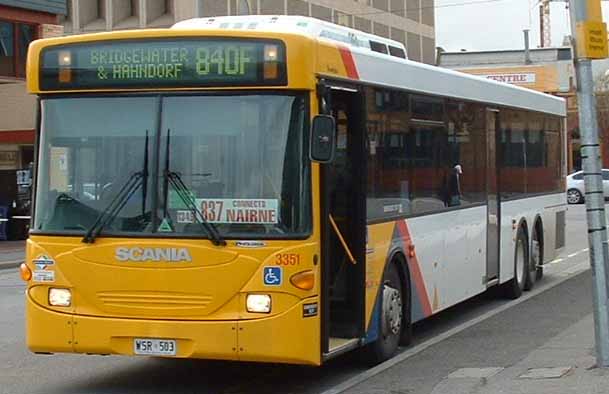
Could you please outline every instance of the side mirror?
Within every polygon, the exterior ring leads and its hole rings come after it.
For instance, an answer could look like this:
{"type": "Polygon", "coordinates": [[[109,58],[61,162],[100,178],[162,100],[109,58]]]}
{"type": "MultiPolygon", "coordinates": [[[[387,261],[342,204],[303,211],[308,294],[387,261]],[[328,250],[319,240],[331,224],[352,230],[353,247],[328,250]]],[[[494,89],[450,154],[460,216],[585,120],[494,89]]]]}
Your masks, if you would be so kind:
{"type": "Polygon", "coordinates": [[[327,163],[333,161],[336,146],[335,129],[335,121],[333,117],[328,115],[318,115],[313,118],[311,130],[310,155],[311,160],[322,163],[327,163]]]}

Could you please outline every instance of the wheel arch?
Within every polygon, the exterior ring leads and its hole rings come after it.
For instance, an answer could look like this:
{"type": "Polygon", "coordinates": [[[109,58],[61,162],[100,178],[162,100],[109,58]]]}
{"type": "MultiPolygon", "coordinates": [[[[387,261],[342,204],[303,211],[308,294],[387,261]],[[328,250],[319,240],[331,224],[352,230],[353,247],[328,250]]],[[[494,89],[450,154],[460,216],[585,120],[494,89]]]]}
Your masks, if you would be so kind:
{"type": "Polygon", "coordinates": [[[521,217],[515,229],[516,233],[522,229],[527,242],[527,248],[528,248],[530,240],[529,231],[529,226],[527,221],[525,217],[521,217]]]}
{"type": "Polygon", "coordinates": [[[398,268],[398,272],[402,284],[403,293],[405,289],[409,289],[409,294],[404,294],[408,297],[407,299],[410,304],[412,303],[412,284],[410,278],[410,271],[408,265],[408,261],[406,256],[404,252],[401,248],[395,248],[388,254],[388,259],[387,257],[385,265],[396,263],[398,268]]]}

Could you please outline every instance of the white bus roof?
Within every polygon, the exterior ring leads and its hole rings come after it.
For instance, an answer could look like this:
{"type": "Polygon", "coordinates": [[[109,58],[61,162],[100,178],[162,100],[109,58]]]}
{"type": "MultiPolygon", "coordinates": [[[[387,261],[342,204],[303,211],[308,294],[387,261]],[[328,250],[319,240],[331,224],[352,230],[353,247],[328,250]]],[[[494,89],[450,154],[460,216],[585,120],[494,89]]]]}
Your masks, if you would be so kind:
{"type": "Polygon", "coordinates": [[[406,58],[406,47],[400,42],[321,20],[315,18],[302,16],[270,15],[247,15],[245,16],[227,16],[190,19],[178,22],[171,27],[177,29],[235,29],[263,31],[269,31],[301,34],[309,37],[327,40],[340,43],[347,46],[367,49],[372,51],[371,45],[381,44],[402,50],[406,58]]]}
{"type": "Polygon", "coordinates": [[[435,95],[484,103],[500,106],[525,109],[533,111],[549,113],[561,116],[566,116],[566,101],[562,98],[530,89],[456,71],[409,60],[392,58],[381,58],[375,53],[361,51],[357,49],[352,49],[352,53],[360,81],[376,85],[382,85],[388,88],[397,88],[419,93],[435,95]]]}
{"type": "Polygon", "coordinates": [[[414,92],[467,100],[566,116],[566,105],[564,99],[522,87],[512,85],[452,70],[429,65],[380,52],[370,47],[372,42],[401,49],[405,52],[404,45],[396,41],[309,17],[276,15],[248,15],[246,16],[228,16],[192,19],[181,21],[172,26],[173,29],[237,29],[280,32],[300,34],[316,39],[342,43],[351,51],[359,80],[371,84],[408,90],[414,92]]]}

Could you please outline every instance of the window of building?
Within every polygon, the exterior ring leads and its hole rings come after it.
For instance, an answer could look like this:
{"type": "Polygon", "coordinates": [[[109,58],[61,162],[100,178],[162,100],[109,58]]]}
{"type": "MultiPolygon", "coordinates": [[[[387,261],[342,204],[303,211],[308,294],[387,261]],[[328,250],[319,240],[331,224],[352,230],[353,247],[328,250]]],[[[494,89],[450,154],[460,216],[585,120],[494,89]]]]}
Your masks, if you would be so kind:
{"type": "Polygon", "coordinates": [[[335,22],[336,23],[343,26],[351,27],[352,25],[352,15],[336,10],[334,14],[335,22]]]}
{"type": "Polygon", "coordinates": [[[22,23],[5,21],[0,20],[0,76],[23,78],[25,77],[25,67],[27,55],[27,50],[29,45],[36,37],[36,26],[22,23]]]}
{"type": "Polygon", "coordinates": [[[248,0],[232,0],[231,3],[231,14],[234,15],[248,15],[252,14],[252,8],[248,0]]]}

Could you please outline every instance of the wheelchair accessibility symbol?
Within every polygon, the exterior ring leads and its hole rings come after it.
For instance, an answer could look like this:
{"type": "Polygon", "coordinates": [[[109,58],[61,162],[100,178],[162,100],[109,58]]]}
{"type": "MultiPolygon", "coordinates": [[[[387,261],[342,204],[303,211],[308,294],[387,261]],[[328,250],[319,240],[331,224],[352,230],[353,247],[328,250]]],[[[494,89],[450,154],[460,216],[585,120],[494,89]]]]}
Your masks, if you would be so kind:
{"type": "Polygon", "coordinates": [[[282,281],[282,267],[277,267],[271,266],[269,267],[264,267],[263,276],[264,274],[264,284],[268,286],[277,286],[281,285],[282,281]]]}

